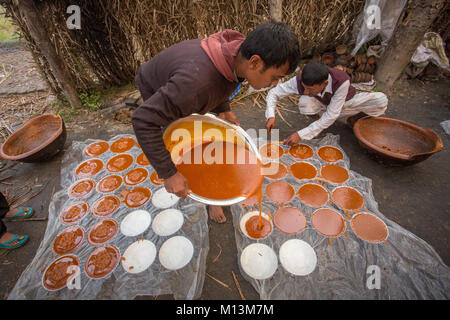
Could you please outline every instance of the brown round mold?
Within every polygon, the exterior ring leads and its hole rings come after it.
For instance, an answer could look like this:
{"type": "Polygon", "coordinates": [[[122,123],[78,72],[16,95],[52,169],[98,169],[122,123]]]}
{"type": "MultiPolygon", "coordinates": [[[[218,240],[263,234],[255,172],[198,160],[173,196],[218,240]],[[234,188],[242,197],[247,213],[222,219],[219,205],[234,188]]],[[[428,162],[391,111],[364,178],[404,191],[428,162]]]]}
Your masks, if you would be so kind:
{"type": "Polygon", "coordinates": [[[273,218],[273,222],[276,227],[282,232],[288,234],[296,234],[300,232],[306,228],[307,223],[306,218],[303,212],[298,209],[294,207],[280,207],[275,213],[273,218]]]}
{"type": "Polygon", "coordinates": [[[365,201],[363,196],[354,188],[345,186],[341,186],[334,189],[331,194],[331,198],[336,205],[343,209],[350,210],[358,210],[364,207],[365,201]]]}
{"type": "Polygon", "coordinates": [[[102,160],[95,158],[94,159],[90,159],[83,162],[76,168],[75,173],[76,177],[80,179],[93,177],[103,169],[104,165],[102,160]]]}
{"type": "Polygon", "coordinates": [[[341,184],[349,180],[349,173],[347,169],[341,166],[334,164],[329,164],[324,166],[323,166],[320,171],[320,176],[327,181],[336,184],[341,184]]]}
{"type": "Polygon", "coordinates": [[[268,143],[264,145],[258,150],[263,158],[271,159],[275,160],[281,158],[284,154],[284,149],[277,143],[268,143]]]}
{"type": "Polygon", "coordinates": [[[67,137],[67,133],[63,119],[59,115],[53,114],[45,114],[32,119],[27,122],[10,136],[6,140],[2,145],[0,149],[0,157],[7,160],[25,162],[27,163],[45,161],[50,159],[62,150],[67,137]]]}
{"type": "Polygon", "coordinates": [[[350,222],[353,231],[357,237],[363,240],[374,243],[378,243],[386,241],[389,235],[388,229],[385,223],[380,219],[374,215],[369,213],[361,212],[353,216],[350,222]]]}
{"type": "Polygon", "coordinates": [[[341,214],[334,210],[326,208],[322,208],[313,212],[311,216],[311,223],[315,230],[321,234],[327,237],[337,237],[343,234],[346,229],[345,222],[341,214]]]}
{"type": "Polygon", "coordinates": [[[56,259],[48,266],[44,272],[42,279],[42,285],[46,290],[51,291],[55,291],[66,288],[68,279],[76,272],[69,273],[67,272],[69,267],[72,266],[80,267],[80,259],[75,255],[66,255],[56,259]]]}
{"type": "Polygon", "coordinates": [[[317,175],[317,170],[315,166],[307,162],[300,161],[291,165],[289,169],[292,175],[293,176],[297,179],[301,180],[306,179],[311,180],[309,179],[314,179],[317,175]]]}
{"type": "MultiPolygon", "coordinates": [[[[264,174],[264,177],[274,180],[280,179],[284,177],[288,174],[288,170],[286,166],[283,163],[277,162],[276,161],[277,165],[276,172],[269,174],[264,174]]],[[[271,167],[274,162],[270,162],[263,165],[263,169],[266,170],[271,167]]]]}
{"type": "Polygon", "coordinates": [[[328,202],[329,198],[329,194],[327,190],[323,187],[318,184],[312,183],[308,183],[303,185],[298,189],[297,194],[301,202],[309,206],[314,207],[319,207],[324,206],[328,202]]]}
{"type": "Polygon", "coordinates": [[[164,180],[159,178],[157,172],[155,171],[154,170],[150,176],[150,179],[151,183],[155,185],[160,186],[164,184],[164,180]]]}
{"type": "Polygon", "coordinates": [[[119,154],[109,159],[106,165],[106,169],[110,172],[115,173],[123,171],[129,168],[133,163],[134,159],[132,155],[128,154],[119,154]]]}
{"type": "Polygon", "coordinates": [[[121,202],[119,198],[113,195],[108,195],[100,198],[95,201],[92,206],[91,211],[91,212],[94,217],[101,218],[108,217],[115,213],[119,208],[121,202]]]}
{"type": "Polygon", "coordinates": [[[74,183],[69,187],[68,194],[70,198],[78,199],[83,198],[89,195],[94,189],[96,185],[95,181],[91,179],[81,179],[83,180],[79,180],[74,183]]]}
{"type": "Polygon", "coordinates": [[[313,157],[314,153],[314,151],[310,146],[303,144],[298,144],[296,145],[291,147],[288,152],[289,152],[289,154],[295,158],[304,160],[313,157]]]}
{"type": "Polygon", "coordinates": [[[65,225],[71,225],[76,223],[80,221],[86,216],[89,211],[90,207],[88,203],[84,201],[80,201],[72,204],[64,208],[61,213],[59,217],[61,223],[65,225]]]}
{"type": "Polygon", "coordinates": [[[98,141],[90,144],[84,148],[83,153],[86,157],[96,157],[108,151],[109,147],[109,144],[105,141],[98,141]]]}
{"type": "Polygon", "coordinates": [[[103,245],[107,243],[117,235],[119,228],[117,221],[113,219],[102,219],[92,226],[87,235],[87,239],[90,244],[94,246],[98,246],[103,245]]]}
{"type": "Polygon", "coordinates": [[[131,170],[127,172],[124,176],[123,181],[124,179],[124,184],[128,186],[134,186],[140,184],[146,180],[149,174],[148,170],[144,168],[140,167],[131,170]]]}
{"type": "Polygon", "coordinates": [[[127,151],[133,148],[136,143],[136,142],[133,138],[129,137],[122,137],[124,138],[120,138],[112,143],[111,142],[110,150],[111,152],[116,153],[122,153],[127,151]]]}
{"type": "Polygon", "coordinates": [[[101,179],[97,184],[96,188],[97,192],[105,194],[106,193],[110,193],[116,190],[121,186],[123,182],[123,178],[121,176],[117,175],[110,175],[101,179]]]}
{"type": "Polygon", "coordinates": [[[107,276],[112,273],[117,266],[120,260],[120,251],[116,246],[112,245],[103,245],[105,246],[98,247],[92,252],[86,260],[84,267],[86,275],[90,278],[95,279],[101,279],[107,276]]]}
{"type": "Polygon", "coordinates": [[[337,162],[341,160],[343,160],[344,156],[343,157],[343,152],[337,148],[333,146],[325,145],[327,146],[324,146],[320,147],[317,153],[318,155],[323,161],[331,163],[337,162]]]}
{"type": "Polygon", "coordinates": [[[152,194],[151,190],[145,187],[137,187],[131,190],[123,190],[121,194],[124,198],[124,202],[127,207],[132,208],[136,208],[141,206],[148,202],[150,199],[152,194]]]}
{"type": "Polygon", "coordinates": [[[294,198],[295,194],[295,191],[293,187],[288,183],[284,181],[276,181],[269,184],[268,184],[265,190],[265,193],[268,199],[276,203],[282,204],[286,203],[290,201],[294,198]]]}
{"type": "Polygon", "coordinates": [[[136,161],[137,164],[142,166],[146,166],[150,165],[150,162],[149,161],[143,152],[137,156],[136,161]]]}
{"type": "Polygon", "coordinates": [[[77,250],[84,240],[85,234],[84,228],[77,225],[73,225],[66,228],[59,233],[55,238],[53,245],[53,251],[58,255],[64,255],[72,253],[77,250]]]}

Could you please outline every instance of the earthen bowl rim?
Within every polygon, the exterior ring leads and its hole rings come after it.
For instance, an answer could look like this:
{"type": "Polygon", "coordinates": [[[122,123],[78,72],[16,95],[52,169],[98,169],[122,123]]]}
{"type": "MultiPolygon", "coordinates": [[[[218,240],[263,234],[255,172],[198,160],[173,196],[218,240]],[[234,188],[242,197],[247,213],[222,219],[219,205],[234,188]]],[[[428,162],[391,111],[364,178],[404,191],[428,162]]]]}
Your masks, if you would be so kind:
{"type": "Polygon", "coordinates": [[[70,228],[72,228],[81,229],[82,233],[82,241],[74,248],[72,252],[69,252],[62,255],[66,255],[73,254],[82,244],[86,235],[85,229],[81,226],[76,224],[71,224],[73,225],[68,226],[62,230],[55,236],[55,240],[53,241],[52,250],[56,255],[61,256],[63,256],[54,251],[54,242],[58,236],[59,236],[65,231],[70,228]]]}
{"type": "Polygon", "coordinates": [[[115,271],[121,260],[121,257],[120,248],[115,245],[109,244],[105,244],[101,246],[96,246],[92,252],[88,255],[84,264],[84,270],[87,277],[91,279],[102,279],[108,276],[109,276],[115,271]],[[101,247],[102,249],[104,247],[110,247],[114,249],[118,255],[118,259],[117,263],[111,271],[105,275],[101,277],[91,277],[86,270],[87,266],[87,263],[92,256],[93,256],[94,252],[98,251],[101,247]]]}
{"type": "Polygon", "coordinates": [[[59,257],[52,261],[46,268],[42,276],[41,280],[41,284],[44,289],[50,292],[55,292],[63,289],[68,286],[66,285],[60,288],[56,289],[48,289],[44,284],[44,278],[50,266],[52,266],[56,261],[68,256],[74,257],[77,259],[75,259],[78,263],[77,265],[80,269],[81,265],[81,262],[80,257],[74,254],[67,254],[59,257]]]}
{"type": "MultiPolygon", "coordinates": [[[[442,140],[438,134],[431,129],[427,128],[423,128],[415,124],[405,121],[397,119],[385,117],[372,117],[368,116],[360,119],[356,122],[353,128],[353,131],[357,139],[369,147],[373,150],[391,157],[400,159],[405,160],[410,160],[420,155],[432,154],[440,151],[443,149],[443,145],[442,140]],[[393,152],[382,148],[376,145],[362,136],[360,128],[361,124],[365,121],[378,121],[383,120],[390,122],[395,122],[420,132],[422,133],[427,133],[432,135],[436,137],[435,146],[432,151],[412,154],[408,155],[393,152]]],[[[425,134],[422,136],[429,137],[425,134]]]]}
{"type": "MultiPolygon", "coordinates": [[[[64,207],[60,214],[59,215],[59,220],[62,225],[66,226],[70,226],[75,225],[88,215],[88,214],[90,210],[90,206],[88,202],[83,200],[79,200],[81,201],[74,202],[64,207]],[[62,218],[62,214],[64,211],[64,209],[71,207],[80,203],[83,203],[87,205],[87,209],[86,211],[81,218],[71,223],[65,222],[62,218]]],[[[77,198],[72,198],[75,199],[77,198]]]]}
{"type": "Polygon", "coordinates": [[[49,145],[59,137],[63,131],[64,123],[62,117],[56,114],[44,114],[31,119],[24,124],[9,137],[5,141],[2,145],[0,149],[0,156],[7,160],[21,160],[26,158],[40,151],[49,145]],[[59,120],[59,127],[55,134],[48,138],[47,140],[37,147],[25,153],[18,155],[13,156],[6,154],[4,150],[4,146],[8,143],[8,141],[17,135],[22,131],[24,131],[26,127],[42,118],[55,118],[59,120]]]}
{"type": "Polygon", "coordinates": [[[118,223],[116,219],[110,218],[103,218],[105,219],[101,219],[91,226],[86,236],[86,238],[89,244],[90,244],[93,246],[98,247],[102,246],[111,242],[114,237],[118,234],[120,228],[118,223]],[[105,242],[97,243],[93,241],[91,241],[89,237],[94,228],[106,221],[113,221],[115,226],[117,227],[117,229],[116,234],[106,241],[105,242]]]}
{"type": "Polygon", "coordinates": [[[323,207],[315,209],[311,215],[311,224],[314,229],[315,230],[322,235],[328,238],[335,238],[339,237],[343,235],[347,229],[346,223],[346,219],[343,217],[341,213],[331,208],[323,207]],[[335,213],[337,213],[342,220],[344,228],[343,229],[339,234],[331,236],[332,235],[326,235],[319,231],[314,225],[313,221],[313,217],[319,210],[330,210],[334,212],[335,213]]]}
{"type": "Polygon", "coordinates": [[[351,219],[350,220],[350,224],[352,231],[357,237],[357,238],[370,243],[381,243],[387,241],[387,238],[388,240],[390,234],[389,229],[387,225],[382,219],[378,217],[374,214],[366,211],[360,211],[353,215],[351,219]],[[372,241],[364,239],[360,237],[356,233],[353,228],[353,219],[360,215],[369,215],[373,216],[382,222],[386,229],[387,233],[386,237],[384,240],[378,241],[372,241]]]}

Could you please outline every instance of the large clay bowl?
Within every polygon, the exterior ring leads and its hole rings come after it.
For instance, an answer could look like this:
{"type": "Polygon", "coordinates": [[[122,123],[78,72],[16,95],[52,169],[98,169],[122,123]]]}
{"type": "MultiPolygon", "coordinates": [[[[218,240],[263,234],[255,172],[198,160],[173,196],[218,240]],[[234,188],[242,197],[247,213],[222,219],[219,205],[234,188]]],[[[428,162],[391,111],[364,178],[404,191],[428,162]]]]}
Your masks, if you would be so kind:
{"type": "Polygon", "coordinates": [[[65,125],[63,120],[59,115],[53,114],[44,114],[28,121],[25,125],[20,128],[3,143],[0,150],[0,157],[8,160],[12,160],[24,162],[36,162],[48,160],[62,150],[67,136],[65,125]]]}
{"type": "Polygon", "coordinates": [[[443,149],[443,144],[441,139],[433,130],[422,128],[416,125],[405,121],[383,117],[367,117],[359,120],[355,123],[353,130],[361,146],[365,148],[380,162],[393,165],[408,165],[417,163],[426,159],[433,154],[443,149]]]}

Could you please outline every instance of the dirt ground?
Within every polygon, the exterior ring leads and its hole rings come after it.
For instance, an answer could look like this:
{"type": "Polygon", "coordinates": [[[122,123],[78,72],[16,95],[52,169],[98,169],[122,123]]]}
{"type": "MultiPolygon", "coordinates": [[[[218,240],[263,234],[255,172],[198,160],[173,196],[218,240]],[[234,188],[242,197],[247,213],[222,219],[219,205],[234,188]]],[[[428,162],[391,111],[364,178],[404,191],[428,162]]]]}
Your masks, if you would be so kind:
{"type": "MultiPolygon", "coordinates": [[[[352,131],[342,123],[337,122],[326,131],[340,136],[340,144],[350,158],[352,170],[372,179],[374,195],[380,210],[385,216],[423,239],[434,248],[446,264],[450,266],[450,219],[449,180],[450,164],[449,137],[440,125],[442,121],[450,119],[450,80],[444,79],[437,81],[407,80],[402,79],[389,97],[389,104],[386,116],[405,120],[436,131],[443,141],[445,149],[423,162],[410,167],[389,167],[374,161],[358,143],[352,131]]],[[[0,251],[0,299],[6,299],[22,272],[34,257],[44,235],[47,223],[46,218],[53,193],[60,189],[60,172],[63,151],[49,162],[35,164],[13,163],[0,160],[0,191],[17,204],[26,200],[23,204],[36,209],[35,221],[13,222],[6,223],[10,232],[30,235],[30,240],[24,247],[11,251],[0,251]]],[[[209,221],[209,251],[205,279],[201,299],[241,299],[233,277],[234,273],[246,299],[260,299],[251,285],[240,275],[231,212],[226,208],[227,223],[220,225],[209,221]],[[221,285],[210,277],[218,279],[229,286],[228,288],[221,285]]],[[[68,133],[65,150],[75,141],[82,141],[89,138],[108,139],[118,134],[133,132],[129,119],[132,109],[122,108],[123,104],[97,111],[84,111],[69,118],[66,122],[68,133]]],[[[261,98],[256,104],[251,96],[232,108],[244,129],[264,127],[264,103],[261,98]]],[[[279,117],[276,117],[281,139],[310,123],[309,119],[300,115],[294,103],[288,102],[287,107],[279,111],[292,127],[279,117]]],[[[0,118],[9,120],[9,125],[14,127],[26,121],[32,115],[28,112],[22,112],[22,117],[6,118],[20,96],[2,94],[0,98],[0,118]],[[9,107],[5,107],[4,101],[9,101],[9,107]]],[[[48,105],[49,91],[34,91],[23,96],[36,94],[45,96],[35,108],[35,112],[53,110],[48,105]]],[[[171,299],[170,295],[150,298],[171,299]]],[[[137,297],[146,299],[150,297],[137,297]]]]}

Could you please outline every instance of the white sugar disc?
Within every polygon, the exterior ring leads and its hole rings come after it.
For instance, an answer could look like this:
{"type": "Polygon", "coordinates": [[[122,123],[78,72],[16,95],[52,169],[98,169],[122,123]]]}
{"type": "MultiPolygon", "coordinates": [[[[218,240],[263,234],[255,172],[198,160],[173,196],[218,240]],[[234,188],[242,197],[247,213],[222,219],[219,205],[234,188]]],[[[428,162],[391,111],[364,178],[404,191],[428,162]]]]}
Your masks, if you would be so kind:
{"type": "Polygon", "coordinates": [[[142,210],[135,210],[127,215],[123,220],[120,226],[121,233],[126,236],[136,236],[144,232],[150,225],[151,221],[151,217],[148,211],[142,210]]]}
{"type": "Polygon", "coordinates": [[[171,270],[177,270],[182,268],[188,264],[193,257],[194,249],[193,245],[191,241],[185,237],[181,236],[175,236],[165,241],[162,245],[159,252],[159,261],[166,269],[171,270]]]}
{"type": "Polygon", "coordinates": [[[182,227],[184,220],[183,214],[180,210],[174,209],[167,209],[162,211],[153,219],[152,228],[155,233],[160,236],[167,236],[171,235],[176,232],[182,227]]]}
{"type": "Polygon", "coordinates": [[[273,276],[276,271],[278,267],[278,260],[276,254],[273,249],[266,245],[261,243],[254,243],[247,246],[242,252],[240,259],[241,266],[245,273],[251,277],[257,280],[261,280],[269,278],[273,276]]]}
{"type": "Polygon", "coordinates": [[[304,276],[309,274],[313,272],[316,266],[317,262],[317,257],[315,252],[313,248],[306,242],[302,240],[296,239],[292,239],[283,243],[280,248],[279,253],[280,261],[285,270],[294,275],[299,276],[304,276]]]}
{"type": "Polygon", "coordinates": [[[122,257],[122,265],[125,271],[129,273],[136,274],[144,271],[151,266],[155,259],[157,250],[154,244],[148,240],[142,239],[135,242],[128,247],[124,253],[122,257]]]}
{"type": "Polygon", "coordinates": [[[154,206],[161,209],[165,209],[170,207],[174,205],[178,202],[180,198],[174,194],[167,192],[167,190],[163,187],[155,192],[152,198],[152,202],[154,206]]]}

